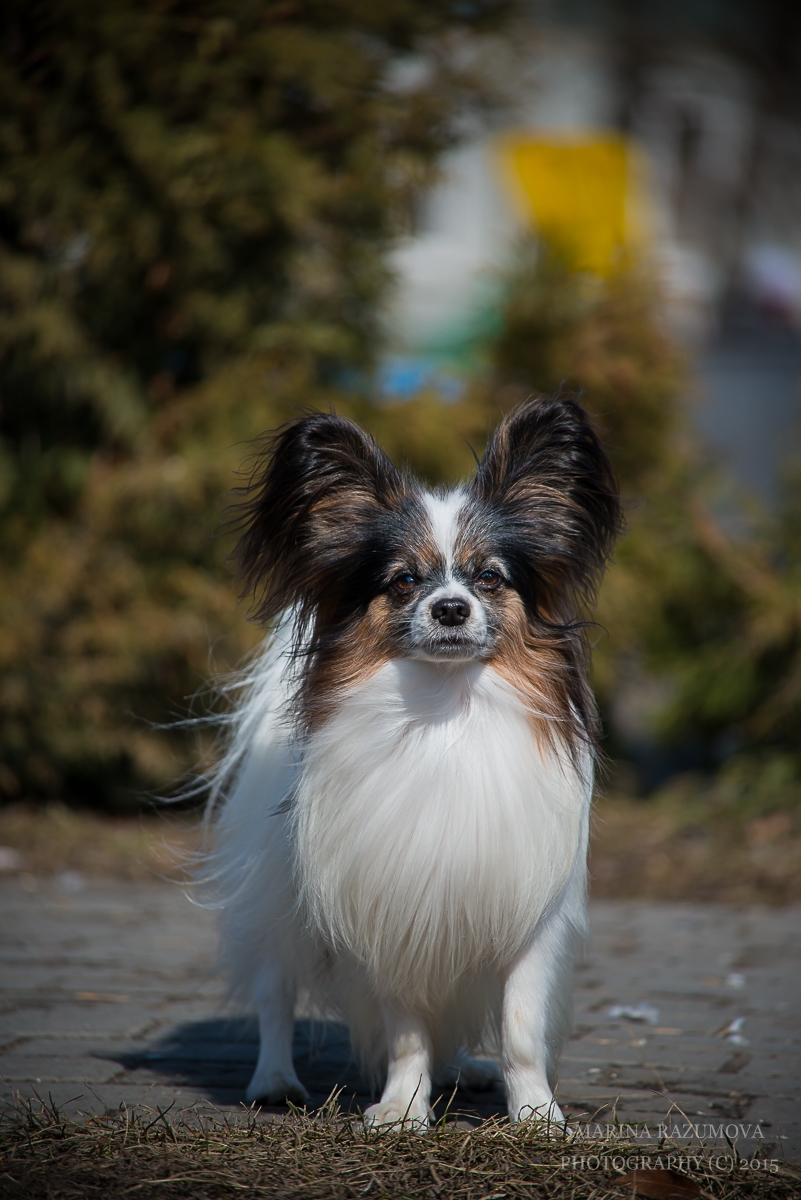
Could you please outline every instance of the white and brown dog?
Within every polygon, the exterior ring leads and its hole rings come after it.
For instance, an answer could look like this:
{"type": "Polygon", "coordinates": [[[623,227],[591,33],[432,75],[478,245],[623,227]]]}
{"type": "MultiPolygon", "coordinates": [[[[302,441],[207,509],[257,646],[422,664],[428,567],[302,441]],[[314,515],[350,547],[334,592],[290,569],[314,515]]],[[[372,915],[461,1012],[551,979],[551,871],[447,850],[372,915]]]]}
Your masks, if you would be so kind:
{"type": "Polygon", "coordinates": [[[489,1032],[499,1033],[509,1114],[563,1120],[552,1096],[556,1064],[569,1021],[572,959],[585,925],[586,857],[596,726],[582,621],[621,523],[616,484],[607,458],[581,407],[567,399],[546,397],[527,403],[498,426],[471,483],[431,492],[395,468],[371,438],[349,421],[322,413],[293,421],[272,436],[241,510],[240,568],[269,633],[232,718],[232,738],[211,788],[217,841],[206,865],[223,917],[223,960],[234,989],[257,1009],[262,1047],[247,1099],[302,1102],[306,1095],[292,1062],[293,1019],[299,993],[348,1022],[354,1047],[373,1065],[386,1064],[384,1095],[365,1113],[369,1122],[428,1124],[433,1078],[490,1083],[491,1071],[466,1056],[489,1032]]]}

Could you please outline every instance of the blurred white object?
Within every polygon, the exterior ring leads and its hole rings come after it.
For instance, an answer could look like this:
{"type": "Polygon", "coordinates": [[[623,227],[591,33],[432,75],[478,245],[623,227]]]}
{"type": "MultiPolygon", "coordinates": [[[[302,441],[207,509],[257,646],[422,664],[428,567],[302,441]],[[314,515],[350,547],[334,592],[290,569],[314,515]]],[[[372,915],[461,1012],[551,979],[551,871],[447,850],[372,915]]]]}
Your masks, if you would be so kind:
{"type": "Polygon", "coordinates": [[[636,1006],[613,1005],[608,1011],[608,1017],[612,1019],[624,1018],[628,1020],[656,1025],[659,1019],[659,1009],[645,1001],[636,1006]]]}
{"type": "Polygon", "coordinates": [[[68,870],[59,874],[56,881],[59,887],[64,891],[68,893],[76,893],[82,890],[85,886],[85,879],[79,872],[68,870]]]}
{"type": "Polygon", "coordinates": [[[746,282],[756,301],[765,310],[794,323],[801,323],[801,257],[790,248],[776,244],[754,245],[746,254],[744,267],[746,282]]]}
{"type": "Polygon", "coordinates": [[[20,855],[15,849],[5,846],[0,846],[0,873],[16,872],[22,868],[22,860],[20,855]]]}
{"type": "Polygon", "coordinates": [[[737,972],[732,972],[727,975],[725,982],[727,987],[737,990],[744,988],[746,981],[745,975],[737,972]]]}
{"type": "Polygon", "coordinates": [[[736,1017],[729,1024],[719,1031],[717,1036],[723,1037],[734,1045],[745,1046],[749,1044],[748,1039],[744,1037],[741,1033],[746,1017],[736,1017]]]}
{"type": "Polygon", "coordinates": [[[701,248],[679,243],[675,238],[665,235],[658,245],[655,256],[658,276],[661,280],[669,323],[676,335],[683,341],[697,344],[706,340],[710,334],[721,291],[721,277],[712,257],[701,248]]]}
{"type": "Polygon", "coordinates": [[[421,352],[470,319],[472,312],[484,304],[487,285],[505,263],[519,226],[494,165],[494,143],[488,136],[469,141],[442,158],[439,183],[423,200],[419,231],[398,244],[389,258],[396,280],[385,317],[386,328],[394,351],[421,352]]]}

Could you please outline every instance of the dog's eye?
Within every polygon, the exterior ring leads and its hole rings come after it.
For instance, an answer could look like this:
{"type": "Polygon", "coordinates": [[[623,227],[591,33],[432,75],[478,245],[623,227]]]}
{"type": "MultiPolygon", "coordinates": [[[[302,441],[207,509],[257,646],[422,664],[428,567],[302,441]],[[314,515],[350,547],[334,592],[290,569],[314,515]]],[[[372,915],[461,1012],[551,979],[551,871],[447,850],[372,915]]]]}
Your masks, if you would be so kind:
{"type": "Polygon", "coordinates": [[[409,594],[414,590],[417,585],[417,580],[413,575],[407,572],[403,572],[395,576],[392,581],[391,586],[397,593],[405,595],[409,594]]]}
{"type": "Polygon", "coordinates": [[[497,589],[502,582],[502,578],[499,572],[491,569],[488,569],[479,574],[476,580],[476,585],[483,590],[492,591],[497,589]]]}

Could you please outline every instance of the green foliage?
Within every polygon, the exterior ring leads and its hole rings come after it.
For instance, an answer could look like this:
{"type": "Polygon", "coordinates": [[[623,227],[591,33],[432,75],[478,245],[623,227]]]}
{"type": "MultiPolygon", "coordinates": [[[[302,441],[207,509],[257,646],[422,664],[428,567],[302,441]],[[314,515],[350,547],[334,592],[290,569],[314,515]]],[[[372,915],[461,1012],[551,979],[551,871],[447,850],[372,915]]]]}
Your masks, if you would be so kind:
{"type": "Polygon", "coordinates": [[[529,243],[521,246],[516,268],[509,279],[499,334],[489,348],[494,380],[527,394],[532,391],[579,390],[602,431],[626,496],[634,497],[655,469],[662,469],[670,453],[669,439],[677,420],[676,395],[681,376],[675,350],[657,317],[657,298],[646,277],[634,272],[616,275],[607,281],[570,271],[557,252],[529,243]]]}
{"type": "MultiPolygon", "coordinates": [[[[601,592],[594,659],[595,682],[614,752],[623,751],[623,741],[615,737],[614,702],[624,684],[629,661],[651,654],[651,641],[661,620],[664,582],[657,585],[650,556],[654,528],[664,524],[663,536],[676,538],[683,531],[681,488],[687,466],[680,449],[681,414],[678,398],[685,370],[659,317],[659,298],[646,273],[632,270],[604,280],[572,271],[555,247],[522,244],[515,268],[508,280],[499,333],[487,345],[491,387],[506,405],[530,394],[560,390],[579,394],[603,436],[620,481],[628,529],[601,592]]],[[[682,569],[673,554],[668,555],[667,569],[682,569]]]]}
{"type": "Polygon", "coordinates": [[[268,0],[56,1],[9,6],[0,18],[0,156],[0,546],[5,564],[0,590],[0,792],[110,804],[130,803],[136,788],[164,786],[187,762],[185,745],[148,727],[181,712],[216,660],[221,669],[233,664],[256,638],[237,610],[225,562],[227,541],[213,536],[246,442],[309,404],[348,406],[330,385],[344,369],[368,367],[374,350],[377,303],[387,278],[383,253],[450,134],[452,108],[480,94],[473,81],[451,68],[446,39],[497,15],[493,0],[464,7],[442,0],[272,2],[268,0]],[[412,87],[393,83],[392,62],[423,44],[428,72],[412,87]]]}
{"type": "Polygon", "coordinates": [[[691,545],[682,548],[697,561],[689,563],[690,585],[663,589],[662,620],[651,635],[653,665],[671,669],[676,687],[675,697],[660,713],[658,728],[674,742],[695,736],[725,752],[746,756],[752,766],[743,765],[744,778],[753,774],[753,763],[765,763],[765,788],[776,772],[786,778],[788,764],[795,763],[795,779],[801,784],[801,758],[798,747],[798,730],[801,725],[801,559],[785,519],[767,523],[759,539],[737,541],[727,537],[701,502],[687,504],[691,545]]]}
{"type": "Polygon", "coordinates": [[[742,811],[780,807],[801,799],[801,755],[797,743],[801,719],[801,473],[788,479],[783,510],[749,538],[732,539],[714,517],[714,481],[700,464],[680,398],[685,371],[661,323],[658,296],[639,273],[621,274],[604,283],[571,273],[552,250],[523,249],[509,285],[500,332],[488,348],[494,383],[507,403],[529,392],[560,387],[583,391],[583,400],[604,434],[620,478],[629,527],[601,591],[595,659],[596,684],[614,752],[626,750],[616,712],[626,691],[629,705],[641,705],[640,725],[667,745],[693,745],[711,768],[729,759],[714,788],[722,804],[742,811]]]}

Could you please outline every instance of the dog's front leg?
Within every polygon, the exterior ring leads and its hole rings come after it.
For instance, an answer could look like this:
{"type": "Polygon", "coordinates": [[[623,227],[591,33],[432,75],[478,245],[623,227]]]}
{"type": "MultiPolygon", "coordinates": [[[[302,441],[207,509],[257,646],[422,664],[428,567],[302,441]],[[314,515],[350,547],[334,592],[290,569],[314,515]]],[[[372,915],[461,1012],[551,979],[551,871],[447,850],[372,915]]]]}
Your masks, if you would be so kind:
{"type": "Polygon", "coordinates": [[[270,962],[262,966],[257,978],[254,996],[259,1022],[260,1044],[258,1063],[246,1093],[246,1099],[251,1103],[260,1101],[269,1104],[282,1104],[287,1101],[302,1105],[310,1096],[298,1078],[293,1064],[292,1047],[294,1027],[295,981],[284,972],[280,963],[270,962]]]}
{"type": "Polygon", "coordinates": [[[561,1124],[565,1118],[554,1099],[549,1079],[552,1070],[549,1028],[560,1014],[556,1010],[570,1001],[563,993],[565,986],[565,940],[569,932],[558,917],[536,935],[510,971],[504,990],[502,1026],[502,1063],[509,1115],[512,1122],[533,1118],[561,1124]]]}
{"type": "Polygon", "coordinates": [[[372,1125],[394,1125],[402,1122],[422,1130],[429,1126],[432,1059],[431,1037],[422,1021],[399,1007],[382,1003],[382,1012],[385,1024],[388,1058],[387,1080],[380,1102],[369,1107],[365,1112],[365,1120],[372,1125]]]}

